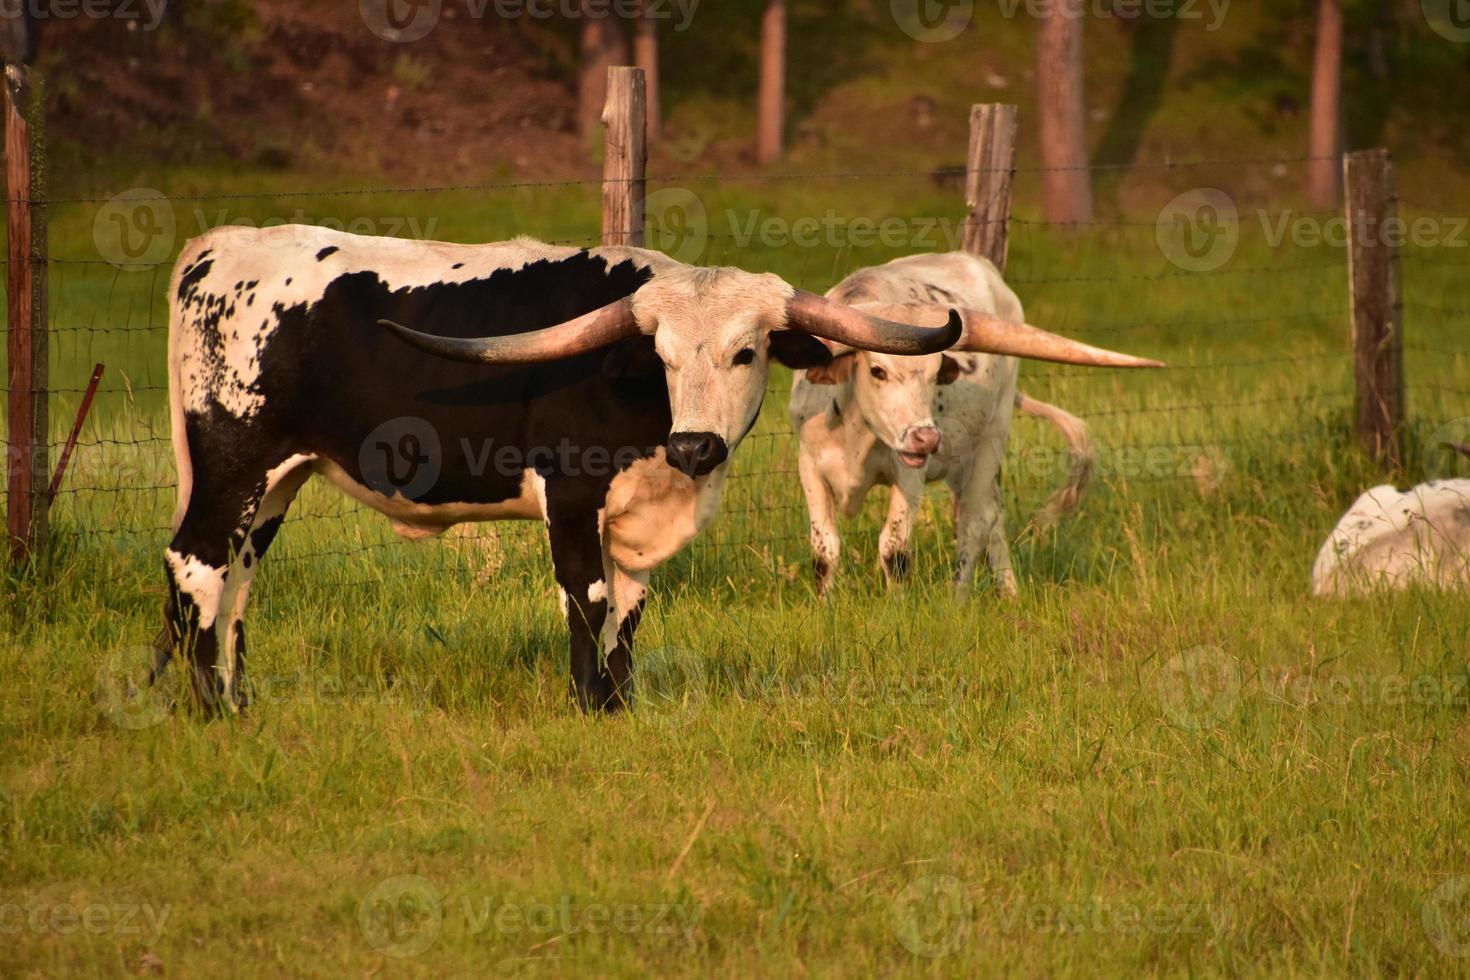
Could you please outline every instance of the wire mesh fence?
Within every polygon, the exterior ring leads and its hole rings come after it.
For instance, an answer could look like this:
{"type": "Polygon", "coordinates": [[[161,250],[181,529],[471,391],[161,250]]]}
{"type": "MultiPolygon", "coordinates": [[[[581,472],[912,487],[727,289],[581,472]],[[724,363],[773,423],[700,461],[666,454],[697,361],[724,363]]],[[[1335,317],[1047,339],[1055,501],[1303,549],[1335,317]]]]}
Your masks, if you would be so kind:
{"type": "MultiPolygon", "coordinates": [[[[1347,444],[1353,390],[1345,249],[1332,240],[1337,211],[1298,211],[1279,202],[1239,200],[1213,187],[1243,170],[1293,168],[1304,159],[1162,163],[1154,169],[1197,185],[1160,191],[1154,221],[1135,213],[1059,228],[1026,215],[1038,170],[1019,170],[1007,275],[1034,324],[1087,341],[1169,361],[1169,372],[1145,375],[1031,363],[1022,367],[1021,390],[1082,417],[1093,430],[1100,492],[1121,505],[1162,491],[1204,494],[1265,468],[1322,467],[1347,444]]],[[[167,305],[170,260],[183,240],[218,224],[321,224],[360,232],[463,241],[495,240],[521,234],[575,247],[594,245],[599,181],[560,181],[425,188],[139,195],[49,202],[55,256],[50,258],[52,460],[59,452],[96,362],[108,368],[50,518],[61,555],[103,582],[160,580],[177,484],[168,423],[167,305]]],[[[951,172],[919,172],[666,177],[650,179],[651,245],[687,261],[775,272],[798,287],[822,292],[855,269],[905,254],[956,249],[964,212],[951,172]]],[[[398,575],[443,574],[476,580],[539,575],[546,566],[544,530],[534,523],[482,525],[452,532],[436,543],[402,543],[383,519],[315,480],[299,498],[264,571],[262,588],[303,575],[352,588],[398,575]]],[[[1470,239],[1452,204],[1424,205],[1414,195],[1399,200],[1407,231],[1400,249],[1411,421],[1419,437],[1415,467],[1434,475],[1434,433],[1470,415],[1463,316],[1470,315],[1470,239]]],[[[679,562],[678,574],[797,576],[806,559],[807,522],[786,406],[791,374],[777,369],[756,427],[735,452],[720,517],[679,562]]],[[[1066,476],[1068,458],[1057,435],[1029,419],[1014,424],[1004,473],[1012,534],[1022,534],[1026,517],[1066,476]]],[[[950,533],[944,491],[935,488],[921,517],[915,545],[944,555],[950,533]]],[[[856,538],[873,529],[883,502],[873,501],[856,538]]]]}

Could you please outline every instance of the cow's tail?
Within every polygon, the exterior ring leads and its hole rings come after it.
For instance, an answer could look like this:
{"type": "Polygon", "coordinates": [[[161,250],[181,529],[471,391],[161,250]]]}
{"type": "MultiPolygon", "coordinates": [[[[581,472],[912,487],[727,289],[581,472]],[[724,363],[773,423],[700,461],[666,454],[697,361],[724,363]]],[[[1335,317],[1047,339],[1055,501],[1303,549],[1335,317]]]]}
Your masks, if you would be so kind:
{"type": "Polygon", "coordinates": [[[181,346],[183,342],[184,316],[183,306],[178,294],[181,277],[192,243],[186,246],[175,267],[169,285],[168,381],[171,439],[176,464],[177,480],[176,506],[172,523],[173,532],[177,532],[182,523],[191,495],[193,478],[192,460],[188,448],[182,392],[181,346]]]}
{"type": "Polygon", "coordinates": [[[1069,466],[1067,482],[1051,496],[1033,518],[1033,523],[1044,526],[1052,525],[1076,507],[1091,481],[1094,468],[1094,449],[1088,428],[1082,420],[1058,407],[1017,393],[1017,408],[1025,415],[1049,421],[1058,428],[1068,445],[1069,466]]]}

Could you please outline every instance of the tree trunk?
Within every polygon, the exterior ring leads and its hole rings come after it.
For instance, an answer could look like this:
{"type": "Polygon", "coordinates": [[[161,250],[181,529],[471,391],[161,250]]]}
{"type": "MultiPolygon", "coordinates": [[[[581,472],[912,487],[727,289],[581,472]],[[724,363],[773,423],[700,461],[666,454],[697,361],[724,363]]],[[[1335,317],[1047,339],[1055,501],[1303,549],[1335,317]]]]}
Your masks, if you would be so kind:
{"type": "Polygon", "coordinates": [[[1086,111],[1084,94],[1083,45],[1083,5],[1077,0],[1058,0],[1041,20],[1038,48],[1038,90],[1041,163],[1043,168],[1043,202],[1046,219],[1054,223],[1080,223],[1092,220],[1092,197],[1086,136],[1086,111]]]}
{"type": "Polygon", "coordinates": [[[1343,15],[1340,0],[1318,0],[1318,22],[1312,86],[1306,194],[1312,207],[1323,209],[1335,207],[1340,199],[1341,152],[1341,65],[1343,38],[1343,15]]]}
{"type": "Polygon", "coordinates": [[[644,71],[646,91],[646,119],[647,137],[649,141],[657,140],[661,123],[657,21],[649,16],[650,0],[644,0],[639,18],[635,21],[634,34],[634,65],[644,71]]]}
{"type": "Polygon", "coordinates": [[[580,134],[589,147],[601,136],[601,116],[606,99],[607,68],[628,63],[628,52],[621,21],[609,13],[605,6],[582,0],[581,39],[581,68],[579,80],[579,106],[578,117],[580,134]]]}
{"type": "Polygon", "coordinates": [[[786,69],[786,0],[769,0],[762,21],[758,115],[757,160],[762,164],[769,164],[779,159],[783,151],[783,129],[785,105],[786,69]]]}

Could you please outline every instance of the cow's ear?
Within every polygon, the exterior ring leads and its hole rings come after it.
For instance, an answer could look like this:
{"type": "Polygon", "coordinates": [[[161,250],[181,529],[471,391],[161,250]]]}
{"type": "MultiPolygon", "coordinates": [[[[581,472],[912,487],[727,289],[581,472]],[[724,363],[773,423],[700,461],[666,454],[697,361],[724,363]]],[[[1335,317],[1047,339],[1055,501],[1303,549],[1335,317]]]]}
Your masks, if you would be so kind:
{"type": "Polygon", "coordinates": [[[793,369],[808,369],[829,364],[833,360],[831,351],[825,344],[811,335],[800,331],[780,330],[769,333],[769,351],[772,358],[793,369]]]}
{"type": "Polygon", "coordinates": [[[663,367],[655,349],[653,338],[641,336],[623,341],[611,347],[603,358],[602,371],[605,376],[615,379],[624,380],[651,378],[662,373],[663,367]]]}
{"type": "Polygon", "coordinates": [[[957,360],[947,355],[943,355],[941,367],[938,376],[938,384],[942,386],[953,384],[962,374],[962,366],[957,360]]]}
{"type": "Polygon", "coordinates": [[[812,384],[836,385],[846,383],[853,375],[857,359],[855,352],[848,352],[833,358],[828,364],[806,369],[806,379],[812,384]]]}

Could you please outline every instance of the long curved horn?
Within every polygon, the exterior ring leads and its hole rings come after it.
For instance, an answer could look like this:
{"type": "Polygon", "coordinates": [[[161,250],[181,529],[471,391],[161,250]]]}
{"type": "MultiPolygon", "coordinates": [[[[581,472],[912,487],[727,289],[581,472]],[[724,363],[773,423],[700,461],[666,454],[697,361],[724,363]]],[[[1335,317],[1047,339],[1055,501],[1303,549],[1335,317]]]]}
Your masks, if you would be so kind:
{"type": "Polygon", "coordinates": [[[635,336],[640,332],[631,299],[626,298],[552,327],[519,334],[478,338],[452,338],[425,334],[385,319],[378,322],[408,344],[435,355],[456,361],[506,365],[526,365],[574,356],[635,336]]]}
{"type": "Polygon", "coordinates": [[[939,353],[952,347],[962,334],[963,327],[960,314],[950,310],[948,323],[941,327],[925,327],[880,318],[848,306],[802,290],[796,290],[787,305],[788,326],[853,348],[894,355],[921,355],[939,353]]]}
{"type": "Polygon", "coordinates": [[[1165,368],[1165,363],[1156,360],[1141,358],[1092,346],[1028,325],[972,310],[962,310],[963,334],[954,349],[959,351],[987,353],[1086,366],[1126,368],[1165,368]]]}

